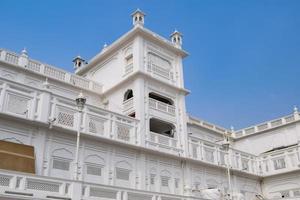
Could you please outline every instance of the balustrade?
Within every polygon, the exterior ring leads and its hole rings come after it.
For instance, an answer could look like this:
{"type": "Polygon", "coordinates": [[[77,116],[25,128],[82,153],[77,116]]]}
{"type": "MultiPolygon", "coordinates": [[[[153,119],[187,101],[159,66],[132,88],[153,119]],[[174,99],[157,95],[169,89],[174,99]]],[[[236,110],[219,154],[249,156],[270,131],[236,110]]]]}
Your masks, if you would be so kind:
{"type": "Polygon", "coordinates": [[[131,63],[125,66],[125,75],[129,74],[133,72],[133,63],[131,63]]]}
{"type": "MultiPolygon", "coordinates": [[[[41,176],[37,175],[6,171],[7,170],[0,170],[0,196],[15,198],[52,199],[76,200],[85,199],[94,199],[94,198],[118,200],[123,199],[143,199],[147,200],[156,199],[165,199],[182,200],[186,199],[186,196],[171,194],[156,193],[148,191],[127,188],[123,188],[107,185],[77,182],[79,181],[68,180],[61,178],[57,178],[46,176],[41,176]]],[[[200,200],[203,198],[194,197],[190,198],[200,200]]]]}
{"type": "Polygon", "coordinates": [[[123,102],[123,112],[125,113],[131,111],[134,107],[134,98],[133,97],[123,102]]]}
{"type": "Polygon", "coordinates": [[[258,172],[257,167],[258,159],[256,156],[252,155],[232,149],[229,150],[230,159],[228,159],[228,152],[220,145],[200,139],[201,138],[190,138],[189,143],[189,157],[193,158],[194,159],[213,164],[221,166],[227,166],[228,162],[233,169],[239,170],[251,173],[257,174],[258,172]]]}
{"type": "Polygon", "coordinates": [[[235,134],[236,137],[240,137],[248,135],[253,134],[270,129],[275,128],[279,126],[287,124],[292,123],[299,120],[299,114],[297,111],[296,113],[277,119],[270,121],[254,126],[250,127],[240,130],[236,131],[235,134]]]}
{"type": "Polygon", "coordinates": [[[291,147],[280,150],[277,150],[263,154],[260,157],[260,169],[262,173],[262,174],[267,175],[278,174],[276,173],[291,171],[299,169],[300,165],[300,145],[296,145],[291,147]]]}
{"type": "Polygon", "coordinates": [[[148,66],[147,68],[148,72],[150,72],[163,78],[169,80],[173,81],[174,79],[174,75],[172,71],[171,73],[171,71],[151,62],[148,62],[148,66]]]}
{"type": "Polygon", "coordinates": [[[165,149],[172,150],[172,151],[177,153],[183,151],[179,148],[178,143],[178,142],[176,139],[172,138],[171,137],[156,133],[150,131],[146,141],[148,143],[148,147],[154,147],[157,149],[165,149]]]}
{"type": "Polygon", "coordinates": [[[103,92],[102,91],[102,87],[103,86],[98,83],[79,76],[73,74],[55,67],[27,58],[22,57],[17,54],[0,49],[0,60],[26,69],[44,76],[70,84],[74,85],[73,86],[99,93],[103,92]],[[25,64],[21,62],[21,59],[26,59],[26,60],[25,64]]]}
{"type": "Polygon", "coordinates": [[[173,116],[175,115],[175,106],[167,104],[163,102],[156,100],[152,98],[149,98],[149,107],[157,110],[163,112],[167,113],[173,116]]]}

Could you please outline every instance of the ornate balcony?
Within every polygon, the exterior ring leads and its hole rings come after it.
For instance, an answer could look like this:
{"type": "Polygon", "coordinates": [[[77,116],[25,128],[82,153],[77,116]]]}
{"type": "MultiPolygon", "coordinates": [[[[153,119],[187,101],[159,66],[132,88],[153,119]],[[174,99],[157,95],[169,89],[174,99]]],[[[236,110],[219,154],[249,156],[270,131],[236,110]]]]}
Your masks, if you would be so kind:
{"type": "Polygon", "coordinates": [[[157,149],[155,150],[165,151],[169,153],[171,152],[172,153],[177,154],[183,151],[180,148],[177,140],[168,136],[167,136],[153,132],[149,132],[148,136],[146,140],[146,145],[147,147],[157,149]]]}
{"type": "Polygon", "coordinates": [[[148,62],[147,69],[148,72],[154,74],[152,75],[156,75],[166,80],[174,81],[174,76],[173,72],[172,72],[169,70],[167,70],[162,67],[155,64],[151,62],[148,62]]]}
{"type": "Polygon", "coordinates": [[[233,149],[229,150],[230,159],[228,159],[228,152],[220,145],[207,141],[197,138],[191,138],[190,136],[189,143],[189,157],[200,161],[208,163],[225,167],[229,164],[231,168],[237,170],[258,175],[260,175],[258,168],[258,157],[250,154],[233,149]]]}
{"type": "Polygon", "coordinates": [[[154,99],[153,98],[149,98],[149,107],[153,109],[158,110],[158,111],[166,113],[170,115],[175,116],[175,106],[171,105],[168,104],[154,99]]]}
{"type": "Polygon", "coordinates": [[[133,97],[123,102],[123,113],[129,113],[134,111],[134,99],[133,97]]]}
{"type": "Polygon", "coordinates": [[[266,176],[272,175],[275,174],[298,170],[300,169],[300,145],[298,144],[282,149],[280,149],[268,152],[261,155],[260,156],[260,164],[262,173],[266,176]]]}

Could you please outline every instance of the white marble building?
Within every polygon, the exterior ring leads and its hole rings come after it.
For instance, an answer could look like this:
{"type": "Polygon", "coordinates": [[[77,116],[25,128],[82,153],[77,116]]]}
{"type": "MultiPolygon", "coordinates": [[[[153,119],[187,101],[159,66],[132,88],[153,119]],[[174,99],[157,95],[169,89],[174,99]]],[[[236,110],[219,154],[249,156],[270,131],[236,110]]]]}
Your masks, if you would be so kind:
{"type": "Polygon", "coordinates": [[[232,199],[300,199],[300,113],[296,109],[289,115],[240,130],[229,130],[187,115],[185,105],[185,96],[190,93],[184,86],[184,78],[182,61],[188,54],[182,47],[182,35],[176,31],[170,36],[170,40],[164,38],[144,27],[144,14],[138,10],[132,14],[133,28],[106,47],[88,62],[79,57],[74,58],[74,74],[30,58],[24,49],[20,55],[3,49],[0,50],[0,140],[34,146],[36,173],[30,174],[7,170],[0,170],[0,199],[67,199],[78,200],[82,199],[129,200],[161,200],[232,199]],[[81,92],[85,96],[86,102],[82,110],[78,109],[75,100],[81,92]],[[80,132],[78,153],[76,152],[77,136],[80,132]],[[219,190],[220,198],[212,197],[217,194],[219,190]]]}

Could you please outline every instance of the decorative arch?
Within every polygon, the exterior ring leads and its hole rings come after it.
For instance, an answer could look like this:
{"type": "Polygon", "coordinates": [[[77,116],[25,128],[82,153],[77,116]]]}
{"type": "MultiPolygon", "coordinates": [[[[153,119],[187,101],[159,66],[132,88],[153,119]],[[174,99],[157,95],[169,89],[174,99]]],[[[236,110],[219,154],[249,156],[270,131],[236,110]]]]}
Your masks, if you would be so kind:
{"type": "Polygon", "coordinates": [[[162,175],[160,176],[171,177],[171,173],[167,170],[162,170],[160,174],[162,175]]]}
{"type": "Polygon", "coordinates": [[[123,101],[125,101],[129,99],[133,98],[133,90],[132,89],[128,89],[124,94],[124,98],[123,101]]]}
{"type": "Polygon", "coordinates": [[[85,163],[89,163],[94,164],[105,166],[105,160],[101,157],[95,154],[91,155],[88,155],[85,159],[85,163]]]}
{"type": "Polygon", "coordinates": [[[149,170],[150,174],[157,174],[157,172],[156,168],[153,167],[149,170]]]}
{"type": "Polygon", "coordinates": [[[60,149],[56,149],[52,151],[52,156],[54,157],[58,157],[70,159],[73,159],[73,153],[67,149],[65,148],[58,148],[60,149]]]}
{"type": "Polygon", "coordinates": [[[124,53],[125,55],[125,57],[130,56],[132,53],[132,47],[131,46],[127,48],[124,53]]]}
{"type": "Polygon", "coordinates": [[[131,164],[126,161],[120,161],[118,162],[117,162],[115,166],[117,167],[115,168],[127,169],[128,170],[132,170],[132,168],[131,164]]]}

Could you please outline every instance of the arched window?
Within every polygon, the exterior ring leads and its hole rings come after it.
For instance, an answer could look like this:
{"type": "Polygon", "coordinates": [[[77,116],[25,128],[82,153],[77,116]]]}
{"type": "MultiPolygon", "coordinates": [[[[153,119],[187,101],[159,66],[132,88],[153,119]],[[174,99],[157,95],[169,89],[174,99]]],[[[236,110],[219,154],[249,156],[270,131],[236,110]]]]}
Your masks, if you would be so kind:
{"type": "Polygon", "coordinates": [[[132,166],[126,161],[120,161],[115,164],[115,177],[116,185],[119,186],[130,185],[131,183],[132,166]]]}
{"type": "Polygon", "coordinates": [[[174,137],[175,131],[175,126],[173,124],[166,122],[160,120],[155,118],[151,118],[150,121],[150,131],[156,133],[168,136],[170,137],[174,137]]]}
{"type": "Polygon", "coordinates": [[[73,153],[67,149],[63,148],[60,148],[53,151],[51,157],[51,175],[57,177],[70,177],[71,175],[71,166],[73,155],[73,153]]]}
{"type": "Polygon", "coordinates": [[[132,98],[133,96],[133,91],[130,89],[129,89],[125,92],[124,96],[124,100],[122,101],[125,101],[132,98]]]}

